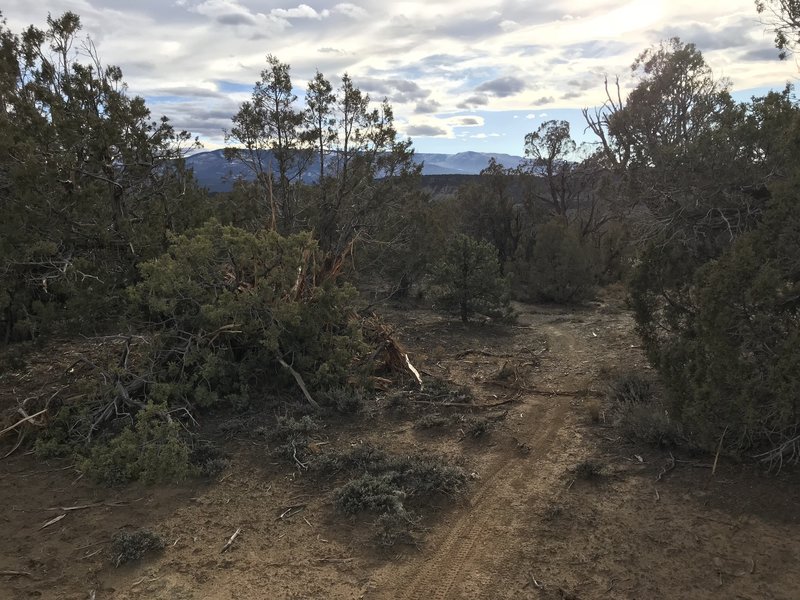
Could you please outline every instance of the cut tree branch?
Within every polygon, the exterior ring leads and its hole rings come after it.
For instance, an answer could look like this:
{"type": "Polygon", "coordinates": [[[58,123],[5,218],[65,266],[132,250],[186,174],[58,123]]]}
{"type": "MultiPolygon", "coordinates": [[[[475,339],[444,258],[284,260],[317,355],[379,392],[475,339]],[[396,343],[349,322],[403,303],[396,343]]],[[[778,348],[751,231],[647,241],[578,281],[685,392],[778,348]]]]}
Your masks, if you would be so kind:
{"type": "Polygon", "coordinates": [[[278,363],[292,374],[301,390],[309,403],[315,408],[319,410],[321,407],[310,394],[300,374],[282,358],[278,356],[278,363]]]}

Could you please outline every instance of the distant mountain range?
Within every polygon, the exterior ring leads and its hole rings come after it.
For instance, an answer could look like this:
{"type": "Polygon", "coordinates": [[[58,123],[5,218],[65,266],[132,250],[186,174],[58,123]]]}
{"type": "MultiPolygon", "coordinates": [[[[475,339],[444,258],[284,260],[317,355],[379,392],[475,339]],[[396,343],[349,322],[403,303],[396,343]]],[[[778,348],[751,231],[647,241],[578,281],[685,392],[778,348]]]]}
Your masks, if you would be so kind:
{"type": "MultiPolygon", "coordinates": [[[[454,154],[415,153],[414,158],[415,162],[423,165],[422,175],[476,175],[486,168],[493,157],[498,164],[508,168],[514,168],[524,161],[523,157],[497,153],[487,153],[470,151],[454,154]]],[[[186,159],[188,168],[192,169],[199,184],[213,192],[231,191],[235,181],[240,179],[251,180],[253,175],[240,163],[226,160],[223,149],[193,154],[186,159]]],[[[314,182],[314,174],[318,169],[312,165],[307,171],[306,179],[310,182],[314,182]]]]}
{"type": "Polygon", "coordinates": [[[505,154],[476,152],[471,151],[454,154],[415,153],[415,162],[423,164],[422,175],[450,175],[454,174],[469,175],[476,175],[486,168],[492,158],[499,164],[506,168],[516,168],[525,160],[523,157],[505,154]]]}

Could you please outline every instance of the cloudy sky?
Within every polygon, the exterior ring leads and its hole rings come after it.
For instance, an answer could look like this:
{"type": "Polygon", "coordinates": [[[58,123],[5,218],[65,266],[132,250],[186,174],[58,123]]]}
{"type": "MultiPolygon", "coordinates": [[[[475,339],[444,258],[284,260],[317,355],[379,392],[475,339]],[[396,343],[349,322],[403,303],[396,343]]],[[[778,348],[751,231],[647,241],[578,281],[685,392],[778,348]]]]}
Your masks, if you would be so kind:
{"type": "Polygon", "coordinates": [[[247,98],[269,52],[292,66],[293,81],[299,96],[317,68],[332,81],[345,71],[376,100],[387,96],[394,107],[400,133],[412,137],[419,152],[495,151],[522,154],[524,134],[550,118],[569,118],[578,137],[582,134],[579,108],[602,103],[604,76],[624,76],[640,50],[674,35],[699,46],[717,77],[728,77],[740,99],[782,86],[798,74],[796,61],[778,61],[769,30],[760,22],[752,0],[410,0],[406,1],[264,0],[4,0],[2,10],[10,29],[18,31],[30,23],[43,26],[48,12],[56,16],[69,9],[80,15],[104,62],[120,65],[131,92],[145,97],[155,116],[168,115],[177,127],[198,134],[208,149],[223,145],[223,131],[240,103],[247,98]]]}

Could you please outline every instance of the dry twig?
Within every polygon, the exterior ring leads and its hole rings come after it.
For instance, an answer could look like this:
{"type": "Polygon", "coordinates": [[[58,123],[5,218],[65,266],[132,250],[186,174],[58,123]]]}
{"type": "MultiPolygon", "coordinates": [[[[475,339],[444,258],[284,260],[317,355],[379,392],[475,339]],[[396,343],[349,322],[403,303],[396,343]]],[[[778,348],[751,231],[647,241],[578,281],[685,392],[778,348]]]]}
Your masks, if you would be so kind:
{"type": "Polygon", "coordinates": [[[728,429],[727,424],[726,426],[720,438],[720,439],[713,464],[712,471],[711,475],[714,476],[717,468],[718,461],[722,447],[724,438],[728,429]]]}
{"type": "Polygon", "coordinates": [[[664,475],[665,475],[674,469],[676,465],[675,459],[672,453],[670,453],[670,460],[666,462],[664,466],[661,471],[656,478],[656,481],[661,481],[664,475]]]}
{"type": "Polygon", "coordinates": [[[437,407],[456,407],[482,409],[489,409],[509,404],[515,402],[516,398],[486,405],[480,405],[469,403],[463,403],[451,402],[441,403],[433,401],[421,400],[409,400],[409,403],[416,404],[420,404],[433,405],[437,407]]]}
{"type": "Polygon", "coordinates": [[[283,511],[275,520],[283,520],[290,517],[295,515],[301,512],[305,509],[306,505],[305,504],[290,506],[283,511]]]}
{"type": "Polygon", "coordinates": [[[278,357],[278,361],[280,365],[291,373],[307,400],[314,408],[319,409],[322,407],[318,404],[310,394],[300,374],[282,358],[278,357]]]}
{"type": "Polygon", "coordinates": [[[241,528],[237,528],[237,529],[226,543],[222,548],[220,554],[226,552],[233,544],[235,540],[241,532],[241,528]]]}
{"type": "Polygon", "coordinates": [[[515,358],[515,355],[509,354],[496,354],[483,350],[472,349],[468,349],[457,353],[453,358],[459,359],[463,358],[471,354],[476,354],[482,356],[498,358],[515,358]]]}
{"type": "Polygon", "coordinates": [[[67,507],[54,507],[45,509],[51,511],[63,511],[65,512],[81,510],[98,507],[104,506],[111,507],[124,506],[128,503],[124,502],[113,502],[109,503],[105,502],[100,502],[96,503],[86,504],[67,507]]]}
{"type": "Polygon", "coordinates": [[[536,588],[541,590],[544,589],[544,584],[536,580],[532,572],[528,572],[529,583],[527,585],[533,584],[536,588]]]}
{"type": "Polygon", "coordinates": [[[40,530],[41,530],[54,524],[60,521],[66,517],[68,513],[64,513],[64,514],[58,516],[48,521],[42,525],[39,529],[40,530]]]}

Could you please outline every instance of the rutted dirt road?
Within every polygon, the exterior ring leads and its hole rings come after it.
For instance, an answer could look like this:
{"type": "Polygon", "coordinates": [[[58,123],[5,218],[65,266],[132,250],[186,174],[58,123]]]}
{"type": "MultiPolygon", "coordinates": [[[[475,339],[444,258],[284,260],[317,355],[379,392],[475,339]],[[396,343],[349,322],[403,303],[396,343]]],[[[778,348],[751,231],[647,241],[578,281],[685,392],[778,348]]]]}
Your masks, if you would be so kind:
{"type": "MultiPolygon", "coordinates": [[[[597,350],[590,345],[598,337],[583,326],[578,327],[558,315],[523,313],[513,340],[504,340],[501,348],[514,345],[526,347],[526,334],[534,335],[536,342],[546,348],[535,365],[529,365],[521,387],[531,384],[538,391],[531,393],[525,392],[507,418],[512,438],[519,446],[517,453],[496,452],[484,467],[468,505],[458,510],[439,527],[420,554],[402,563],[388,565],[378,578],[380,591],[373,597],[444,600],[450,598],[516,598],[518,590],[509,589],[508,583],[518,577],[517,555],[520,539],[529,535],[527,525],[531,515],[540,514],[564,488],[563,476],[580,451],[580,440],[573,428],[574,407],[588,396],[597,395],[596,374],[588,365],[597,350]],[[545,381],[537,381],[537,373],[547,373],[545,381]]],[[[484,364],[487,372],[502,369],[503,358],[484,364]]],[[[489,381],[482,386],[490,390],[493,384],[489,381]]]]}
{"type": "MultiPolygon", "coordinates": [[[[522,363],[530,346],[547,347],[522,378],[524,387],[537,390],[523,395],[507,417],[508,432],[526,451],[514,453],[498,434],[468,504],[457,509],[434,530],[423,550],[382,567],[376,575],[374,592],[364,598],[395,599],[604,599],[794,599],[800,595],[800,525],[796,508],[798,474],[765,475],[752,467],[726,463],[711,477],[707,459],[679,455],[679,467],[657,481],[670,455],[668,451],[623,443],[609,421],[593,426],[586,406],[616,373],[648,370],[628,314],[612,303],[568,315],[547,309],[521,306],[520,326],[509,339],[495,340],[485,348],[498,355],[512,347],[522,363]],[[576,478],[572,469],[587,458],[602,466],[602,475],[591,482],[576,478]]],[[[471,379],[488,394],[493,383],[484,375],[502,368],[504,359],[486,359],[471,379]]],[[[466,376],[470,370],[452,359],[447,370],[466,376]]],[[[609,405],[604,401],[602,416],[605,422],[609,405]]]]}

